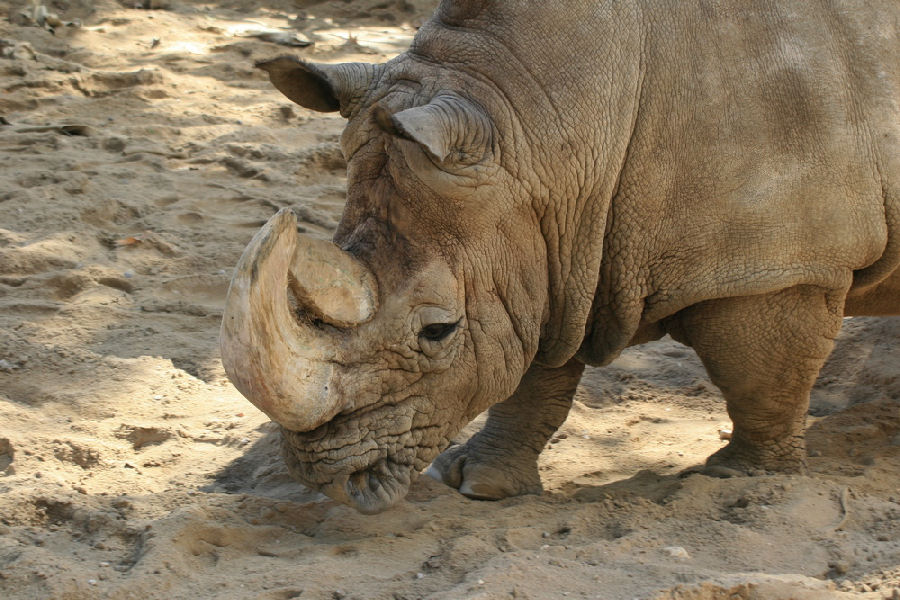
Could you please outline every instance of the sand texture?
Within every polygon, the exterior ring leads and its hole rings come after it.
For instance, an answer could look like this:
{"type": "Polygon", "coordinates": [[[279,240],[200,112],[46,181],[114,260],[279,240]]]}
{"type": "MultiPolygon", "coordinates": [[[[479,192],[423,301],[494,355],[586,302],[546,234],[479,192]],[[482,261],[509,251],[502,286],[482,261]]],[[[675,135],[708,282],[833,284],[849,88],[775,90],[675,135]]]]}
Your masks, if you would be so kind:
{"type": "Polygon", "coordinates": [[[588,370],[568,420],[542,455],[545,494],[489,503],[469,500],[425,477],[399,506],[375,517],[359,514],[291,481],[280,461],[276,428],[228,384],[216,347],[224,294],[240,253],[258,227],[280,208],[293,207],[306,231],[327,239],[340,218],[345,190],[345,164],[338,144],[343,119],[298,108],[278,94],[252,62],[286,53],[323,61],[383,61],[403,50],[436,3],[416,0],[355,0],[192,3],[179,0],[58,0],[39,10],[0,2],[0,373],[0,599],[504,599],[585,598],[666,600],[900,598],[900,319],[850,318],[813,393],[809,433],[811,475],[725,479],[677,475],[723,445],[719,431],[730,427],[723,402],[692,351],[668,339],[626,351],[610,368],[588,370]]]}

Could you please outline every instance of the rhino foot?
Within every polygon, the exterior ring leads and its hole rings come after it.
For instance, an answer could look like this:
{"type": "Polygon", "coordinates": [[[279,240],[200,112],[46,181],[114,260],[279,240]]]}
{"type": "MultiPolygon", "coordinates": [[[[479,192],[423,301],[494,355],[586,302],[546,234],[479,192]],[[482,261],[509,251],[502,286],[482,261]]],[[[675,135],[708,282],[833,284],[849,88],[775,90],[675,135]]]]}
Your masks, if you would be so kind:
{"type": "Polygon", "coordinates": [[[511,455],[485,455],[470,446],[471,442],[466,444],[451,447],[435,459],[425,472],[425,474],[455,489],[469,498],[481,500],[498,500],[508,497],[526,494],[539,494],[543,491],[537,467],[536,457],[522,457],[511,455]]]}
{"type": "Polygon", "coordinates": [[[805,445],[802,436],[791,436],[782,440],[751,441],[734,437],[729,444],[709,457],[705,465],[687,470],[685,474],[698,472],[709,476],[723,478],[739,476],[756,476],[771,473],[792,473],[803,474],[807,473],[805,445]]]}

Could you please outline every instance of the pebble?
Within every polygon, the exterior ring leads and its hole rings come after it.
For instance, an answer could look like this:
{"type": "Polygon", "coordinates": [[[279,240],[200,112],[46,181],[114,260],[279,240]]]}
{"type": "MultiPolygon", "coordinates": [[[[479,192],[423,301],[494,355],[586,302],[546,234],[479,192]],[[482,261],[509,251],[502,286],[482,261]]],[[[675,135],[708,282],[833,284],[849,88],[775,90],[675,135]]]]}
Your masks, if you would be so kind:
{"type": "Polygon", "coordinates": [[[663,551],[667,553],[674,558],[685,559],[689,559],[690,557],[689,553],[687,552],[685,548],[678,546],[671,546],[662,548],[663,551]]]}
{"type": "Polygon", "coordinates": [[[423,579],[425,576],[425,574],[421,572],[417,572],[419,573],[416,573],[416,579],[423,579]]]}
{"type": "Polygon", "coordinates": [[[0,359],[0,369],[9,370],[10,370],[18,368],[18,365],[15,364],[5,359],[0,359]]]}
{"type": "Polygon", "coordinates": [[[154,395],[153,398],[155,400],[162,400],[163,397],[164,396],[156,394],[158,395],[154,395]]]}
{"type": "Polygon", "coordinates": [[[95,585],[97,584],[97,580],[95,579],[88,579],[87,582],[90,585],[95,585]]]}
{"type": "Polygon", "coordinates": [[[220,275],[225,275],[226,273],[226,271],[224,269],[220,269],[216,272],[220,275]]]}
{"type": "Polygon", "coordinates": [[[849,564],[845,561],[840,560],[833,562],[830,566],[836,574],[841,575],[846,574],[849,570],[849,564]]]}
{"type": "Polygon", "coordinates": [[[123,274],[124,277],[126,278],[130,278],[134,277],[134,272],[130,270],[126,270],[123,274]]]}

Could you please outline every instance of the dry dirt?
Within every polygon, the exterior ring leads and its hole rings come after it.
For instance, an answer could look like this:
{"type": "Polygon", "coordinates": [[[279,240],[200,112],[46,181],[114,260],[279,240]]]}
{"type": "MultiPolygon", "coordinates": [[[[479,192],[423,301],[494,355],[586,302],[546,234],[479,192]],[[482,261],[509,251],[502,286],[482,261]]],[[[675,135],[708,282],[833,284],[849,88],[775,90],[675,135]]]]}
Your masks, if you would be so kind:
{"type": "Polygon", "coordinates": [[[724,479],[677,475],[721,446],[719,431],[730,425],[720,396],[689,349],[667,340],[627,351],[612,367],[588,371],[569,419],[542,456],[546,494],[491,503],[470,501],[424,477],[405,502],[380,516],[362,516],[289,480],[282,466],[272,425],[227,383],[218,357],[217,336],[224,292],[239,254],[256,229],[280,207],[293,206],[308,232],[327,238],[341,213],[345,182],[339,144],[342,119],[310,112],[286,102],[252,66],[253,61],[288,52],[322,61],[382,61],[403,50],[434,2],[383,0],[190,3],[173,0],[122,1],[60,0],[45,7],[55,18],[0,2],[0,10],[14,19],[0,23],[0,352],[0,597],[5,599],[148,598],[320,599],[461,598],[745,599],[900,598],[900,319],[849,319],[813,394],[809,435],[811,475],[724,479]],[[264,39],[313,40],[309,47],[285,47],[264,39]]]}

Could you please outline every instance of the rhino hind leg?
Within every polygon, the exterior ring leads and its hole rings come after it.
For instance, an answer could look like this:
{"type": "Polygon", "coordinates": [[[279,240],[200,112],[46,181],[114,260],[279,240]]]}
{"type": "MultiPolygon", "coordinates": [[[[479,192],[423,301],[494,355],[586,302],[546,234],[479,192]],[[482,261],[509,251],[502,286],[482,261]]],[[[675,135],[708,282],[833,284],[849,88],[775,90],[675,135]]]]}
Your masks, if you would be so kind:
{"type": "Polygon", "coordinates": [[[830,352],[842,322],[844,293],[812,286],[799,286],[775,292],[756,296],[729,298],[703,302],[681,312],[671,322],[669,329],[674,338],[693,347],[703,362],[711,379],[723,393],[733,425],[733,434],[729,444],[711,456],[701,471],[713,476],[750,475],[772,471],[783,472],[804,472],[806,468],[804,433],[810,390],[820,369],[830,352]]]}
{"type": "Polygon", "coordinates": [[[449,448],[434,461],[426,473],[471,498],[485,500],[496,500],[512,496],[542,492],[537,460],[545,444],[564,421],[572,404],[572,399],[584,368],[584,363],[573,360],[560,368],[546,368],[534,363],[526,373],[512,397],[491,407],[485,426],[466,443],[449,448]]]}

